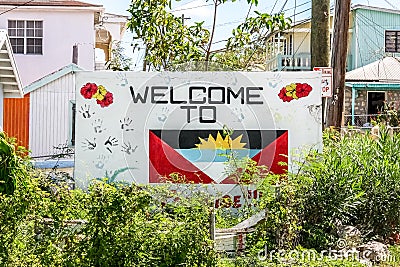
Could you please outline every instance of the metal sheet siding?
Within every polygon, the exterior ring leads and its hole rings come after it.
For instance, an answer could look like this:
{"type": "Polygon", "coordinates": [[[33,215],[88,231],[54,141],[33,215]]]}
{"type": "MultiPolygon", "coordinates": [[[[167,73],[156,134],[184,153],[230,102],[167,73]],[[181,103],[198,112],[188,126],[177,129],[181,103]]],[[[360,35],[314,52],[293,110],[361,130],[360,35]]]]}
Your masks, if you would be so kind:
{"type": "Polygon", "coordinates": [[[75,99],[74,80],[74,74],[70,73],[54,81],[47,84],[31,93],[31,106],[30,110],[31,114],[30,119],[30,147],[33,157],[39,157],[57,154],[63,152],[54,148],[57,147],[68,144],[69,133],[70,129],[70,102],[75,99]]]}
{"type": "Polygon", "coordinates": [[[16,137],[18,141],[19,145],[29,148],[29,120],[30,98],[30,94],[26,94],[23,98],[8,98],[4,99],[3,120],[4,131],[10,136],[16,137]]]}

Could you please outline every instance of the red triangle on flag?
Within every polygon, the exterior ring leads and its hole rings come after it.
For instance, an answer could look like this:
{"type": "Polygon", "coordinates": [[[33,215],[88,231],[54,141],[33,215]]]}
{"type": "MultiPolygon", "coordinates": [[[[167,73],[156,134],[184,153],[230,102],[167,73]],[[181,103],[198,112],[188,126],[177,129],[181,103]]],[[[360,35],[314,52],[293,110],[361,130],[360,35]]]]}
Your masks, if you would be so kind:
{"type": "Polygon", "coordinates": [[[166,178],[172,173],[178,173],[183,176],[184,176],[187,183],[201,183],[206,184],[215,183],[213,179],[200,170],[171,147],[154,134],[152,131],[149,131],[149,183],[164,183],[166,178]]]}
{"type": "MultiPolygon", "coordinates": [[[[253,157],[251,158],[259,164],[257,165],[262,165],[269,166],[269,171],[275,174],[283,174],[287,172],[287,164],[283,166],[279,164],[281,162],[288,163],[288,131],[287,131],[279,137],[253,157]]],[[[237,184],[237,180],[236,182],[231,175],[221,182],[221,184],[237,184]]]]}

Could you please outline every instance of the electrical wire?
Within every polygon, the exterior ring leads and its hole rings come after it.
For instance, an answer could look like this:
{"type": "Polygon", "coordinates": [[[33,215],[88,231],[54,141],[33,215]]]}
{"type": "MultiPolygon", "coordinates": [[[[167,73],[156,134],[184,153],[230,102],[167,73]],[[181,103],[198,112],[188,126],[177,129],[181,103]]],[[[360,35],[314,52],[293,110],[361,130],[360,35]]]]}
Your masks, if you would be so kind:
{"type": "Polygon", "coordinates": [[[246,16],[245,21],[247,20],[250,14],[251,10],[253,6],[253,2],[252,1],[249,7],[249,9],[246,16]]]}
{"type": "Polygon", "coordinates": [[[34,1],[35,0],[30,0],[26,2],[21,4],[22,5],[18,5],[5,11],[1,12],[0,15],[2,15],[9,12],[14,10],[18,8],[26,5],[29,4],[29,3],[34,1]]]}
{"type": "Polygon", "coordinates": [[[173,12],[181,11],[194,9],[202,7],[212,6],[215,4],[206,4],[202,5],[199,5],[199,6],[184,8],[170,11],[173,12]]]}
{"type": "Polygon", "coordinates": [[[275,10],[275,8],[277,4],[278,0],[276,0],[270,12],[272,15],[274,8],[275,10]]]}
{"type": "Polygon", "coordinates": [[[307,1],[309,2],[305,2],[299,5],[296,6],[298,7],[294,7],[288,8],[284,10],[281,11],[284,12],[300,7],[304,5],[311,4],[311,1],[307,1]]]}
{"type": "Polygon", "coordinates": [[[398,8],[388,1],[386,0],[384,0],[387,4],[391,6],[392,8],[397,10],[398,8]]]}
{"type": "MultiPolygon", "coordinates": [[[[178,6],[173,9],[176,9],[189,5],[189,4],[194,2],[198,0],[192,0],[184,4],[178,6]]],[[[171,12],[174,12],[174,10],[171,10],[171,12]]]]}
{"type": "MultiPolygon", "coordinates": [[[[282,13],[283,9],[284,9],[288,1],[289,0],[286,0],[279,12],[278,11],[279,14],[282,13]]],[[[295,8],[296,6],[296,0],[295,1],[295,8]]]]}

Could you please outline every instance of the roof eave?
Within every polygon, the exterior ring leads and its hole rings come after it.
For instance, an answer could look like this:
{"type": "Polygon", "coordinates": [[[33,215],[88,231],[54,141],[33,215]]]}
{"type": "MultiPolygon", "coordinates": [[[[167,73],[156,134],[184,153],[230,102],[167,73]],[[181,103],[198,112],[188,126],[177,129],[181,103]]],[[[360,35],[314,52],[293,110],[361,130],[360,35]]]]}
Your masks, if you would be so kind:
{"type": "Polygon", "coordinates": [[[83,69],[77,65],[72,63],[54,72],[47,75],[23,88],[24,95],[25,94],[30,93],[54,81],[70,73],[73,73],[77,71],[81,71],[85,69],[83,69]]]}

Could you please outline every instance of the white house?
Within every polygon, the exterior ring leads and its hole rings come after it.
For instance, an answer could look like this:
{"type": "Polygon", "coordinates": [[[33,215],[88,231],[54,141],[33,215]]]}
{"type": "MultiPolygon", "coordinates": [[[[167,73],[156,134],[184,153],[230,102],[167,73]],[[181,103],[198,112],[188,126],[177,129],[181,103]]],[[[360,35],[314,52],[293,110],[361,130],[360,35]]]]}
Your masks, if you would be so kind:
{"type": "Polygon", "coordinates": [[[20,100],[6,101],[4,105],[4,130],[12,136],[16,136],[20,140],[20,144],[29,148],[32,152],[31,156],[38,156],[51,155],[55,153],[54,146],[61,144],[71,144],[69,140],[70,130],[71,107],[75,92],[73,72],[80,69],[95,70],[95,65],[104,70],[104,61],[96,65],[95,60],[95,48],[104,50],[104,60],[109,59],[113,43],[121,40],[126,27],[127,17],[106,13],[101,5],[96,5],[74,0],[37,0],[29,1],[23,0],[5,1],[1,0],[0,5],[0,29],[4,29],[10,36],[10,42],[15,58],[24,88],[24,98],[20,100]]]}
{"type": "Polygon", "coordinates": [[[95,5],[72,0],[66,1],[36,0],[31,2],[19,0],[12,1],[0,1],[0,13],[4,13],[0,18],[0,29],[7,29],[20,73],[23,86],[28,85],[34,81],[72,62],[73,45],[77,45],[79,53],[78,60],[78,64],[84,68],[90,70],[94,70],[95,26],[99,21],[104,8],[100,5],[95,5]]]}
{"type": "Polygon", "coordinates": [[[104,13],[104,8],[100,5],[96,5],[74,0],[36,0],[32,1],[20,0],[0,1],[0,29],[7,29],[20,73],[23,87],[73,62],[73,54],[75,49],[75,63],[86,70],[95,70],[95,48],[97,47],[106,51],[110,51],[113,40],[121,40],[126,25],[127,17],[112,14],[104,13]]]}

